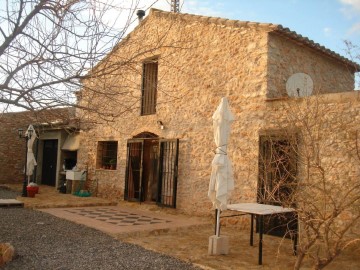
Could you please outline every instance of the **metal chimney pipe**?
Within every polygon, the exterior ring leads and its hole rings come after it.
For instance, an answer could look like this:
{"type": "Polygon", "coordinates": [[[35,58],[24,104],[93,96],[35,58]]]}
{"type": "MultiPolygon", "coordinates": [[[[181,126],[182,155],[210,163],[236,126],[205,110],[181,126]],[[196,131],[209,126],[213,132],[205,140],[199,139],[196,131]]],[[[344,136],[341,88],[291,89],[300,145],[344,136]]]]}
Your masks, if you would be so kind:
{"type": "Polygon", "coordinates": [[[138,10],[136,14],[138,17],[139,22],[141,22],[142,21],[144,16],[145,16],[145,11],[143,10],[138,10]]]}

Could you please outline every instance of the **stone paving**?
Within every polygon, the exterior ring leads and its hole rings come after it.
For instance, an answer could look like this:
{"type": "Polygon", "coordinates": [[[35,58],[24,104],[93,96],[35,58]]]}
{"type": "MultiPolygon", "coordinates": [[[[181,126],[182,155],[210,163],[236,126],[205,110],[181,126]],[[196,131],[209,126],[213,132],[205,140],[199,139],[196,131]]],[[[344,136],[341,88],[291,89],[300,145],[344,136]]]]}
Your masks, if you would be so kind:
{"type": "Polygon", "coordinates": [[[176,230],[176,229],[184,227],[190,227],[209,224],[208,220],[180,215],[174,215],[145,211],[120,203],[119,205],[115,206],[90,207],[72,208],[52,208],[40,209],[41,211],[78,223],[103,231],[114,236],[121,235],[126,236],[143,234],[145,233],[149,235],[158,233],[162,231],[176,230]]]}
{"type": "Polygon", "coordinates": [[[64,211],[71,213],[76,214],[90,218],[119,226],[140,226],[156,224],[172,222],[168,220],[134,213],[127,211],[115,208],[104,207],[100,208],[96,207],[97,208],[72,208],[64,211]]]}
{"type": "MultiPolygon", "coordinates": [[[[292,242],[287,239],[282,239],[264,234],[263,261],[263,266],[257,265],[258,254],[257,237],[256,233],[253,247],[249,246],[249,228],[236,228],[229,226],[223,226],[221,230],[222,234],[229,236],[229,254],[216,256],[208,255],[208,248],[209,238],[214,232],[214,226],[211,219],[185,216],[175,209],[161,208],[155,205],[123,202],[116,203],[99,198],[89,197],[82,198],[67,194],[61,194],[52,187],[40,186],[40,193],[33,198],[18,197],[17,199],[24,202],[25,207],[35,208],[53,215],[92,227],[109,234],[122,241],[136,244],[148,249],[172,256],[192,263],[205,269],[292,269],[295,258],[292,253],[292,242]]],[[[325,269],[332,270],[343,269],[356,270],[360,269],[360,247],[356,247],[345,252],[325,269]]],[[[309,259],[301,269],[312,269],[309,259]]],[[[18,185],[11,188],[20,189],[18,185]]]]}

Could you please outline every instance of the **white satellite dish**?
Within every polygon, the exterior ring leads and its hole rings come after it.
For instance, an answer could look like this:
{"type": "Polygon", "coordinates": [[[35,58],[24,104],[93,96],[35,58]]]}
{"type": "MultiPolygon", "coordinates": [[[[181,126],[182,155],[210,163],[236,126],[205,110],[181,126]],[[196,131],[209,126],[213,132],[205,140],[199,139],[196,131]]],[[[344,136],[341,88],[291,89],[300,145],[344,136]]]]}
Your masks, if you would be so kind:
{"type": "Polygon", "coordinates": [[[304,97],[309,96],[312,94],[313,90],[313,81],[309,75],[304,73],[296,73],[292,75],[291,75],[287,81],[286,83],[286,87],[287,93],[289,97],[304,97]]]}

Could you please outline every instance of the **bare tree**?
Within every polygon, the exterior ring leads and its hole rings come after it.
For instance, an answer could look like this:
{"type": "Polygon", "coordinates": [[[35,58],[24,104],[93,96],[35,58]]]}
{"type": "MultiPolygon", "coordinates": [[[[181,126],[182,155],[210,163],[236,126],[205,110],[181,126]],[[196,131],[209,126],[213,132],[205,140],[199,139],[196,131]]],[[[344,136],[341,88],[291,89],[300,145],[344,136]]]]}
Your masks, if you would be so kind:
{"type": "MultiPolygon", "coordinates": [[[[144,6],[139,6],[140,0],[127,1],[127,6],[119,6],[112,3],[98,0],[6,0],[0,11],[0,102],[3,106],[2,110],[6,112],[9,106],[13,106],[32,111],[44,109],[68,106],[80,106],[76,102],[75,94],[80,88],[80,81],[89,77],[89,71],[102,59],[107,55],[114,45],[123,39],[133,20],[133,16],[138,8],[144,8],[144,6]]],[[[147,7],[151,7],[156,1],[152,1],[147,7]]],[[[98,76],[93,72],[90,76],[98,76]]],[[[125,65],[123,60],[121,65],[125,65]]],[[[81,109],[90,109],[85,107],[81,109]]]]}
{"type": "MultiPolygon", "coordinates": [[[[314,269],[322,269],[330,263],[346,249],[360,243],[360,173],[359,136],[356,123],[352,115],[357,111],[356,107],[348,106],[348,103],[341,104],[340,99],[335,97],[333,99],[331,95],[320,95],[302,99],[284,102],[280,106],[286,116],[279,128],[281,136],[267,138],[268,144],[268,150],[261,153],[261,162],[259,183],[262,187],[258,200],[268,203],[275,203],[297,208],[300,232],[300,237],[294,269],[298,269],[305,264],[311,263],[314,269]],[[333,108],[344,106],[342,113],[333,108]]],[[[349,101],[354,96],[349,96],[349,101]]],[[[293,221],[289,219],[289,224],[293,221]]]]}
{"type": "MultiPolygon", "coordinates": [[[[357,44],[355,44],[348,40],[346,40],[344,41],[345,47],[345,53],[349,59],[350,59],[355,62],[359,62],[360,60],[360,46],[357,44]]],[[[356,72],[358,73],[355,73],[355,89],[360,89],[360,72],[356,72]]]]}

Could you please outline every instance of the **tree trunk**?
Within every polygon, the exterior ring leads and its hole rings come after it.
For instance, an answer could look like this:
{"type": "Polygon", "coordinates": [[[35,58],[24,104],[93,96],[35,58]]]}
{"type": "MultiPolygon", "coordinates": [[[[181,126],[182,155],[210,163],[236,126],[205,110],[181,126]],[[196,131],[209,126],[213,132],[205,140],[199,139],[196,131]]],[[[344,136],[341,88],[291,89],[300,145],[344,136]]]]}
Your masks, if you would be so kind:
{"type": "Polygon", "coordinates": [[[294,265],[294,270],[299,270],[302,264],[304,257],[305,257],[305,253],[298,251],[297,257],[296,261],[294,265]]]}

